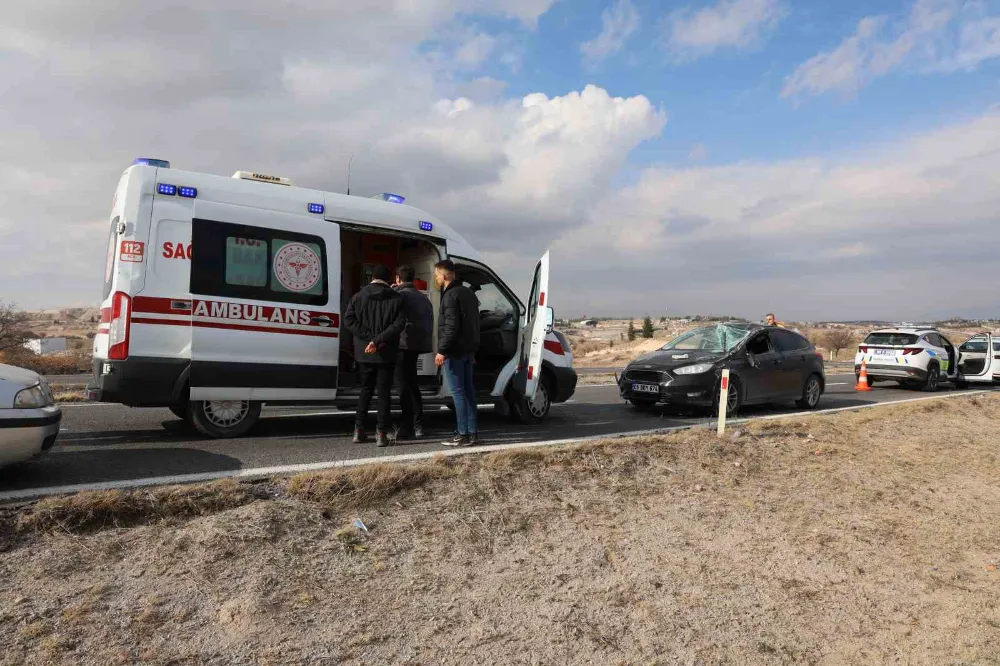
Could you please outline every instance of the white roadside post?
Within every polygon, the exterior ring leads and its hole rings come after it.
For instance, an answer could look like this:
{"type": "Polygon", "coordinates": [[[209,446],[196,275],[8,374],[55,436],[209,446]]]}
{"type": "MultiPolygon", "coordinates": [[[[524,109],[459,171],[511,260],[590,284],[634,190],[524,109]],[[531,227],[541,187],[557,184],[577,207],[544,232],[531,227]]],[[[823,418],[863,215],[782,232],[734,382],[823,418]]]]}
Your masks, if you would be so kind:
{"type": "Polygon", "coordinates": [[[718,427],[717,432],[718,436],[722,436],[724,432],[727,412],[728,397],[730,373],[730,369],[723,369],[722,373],[720,393],[718,420],[718,427]]]}

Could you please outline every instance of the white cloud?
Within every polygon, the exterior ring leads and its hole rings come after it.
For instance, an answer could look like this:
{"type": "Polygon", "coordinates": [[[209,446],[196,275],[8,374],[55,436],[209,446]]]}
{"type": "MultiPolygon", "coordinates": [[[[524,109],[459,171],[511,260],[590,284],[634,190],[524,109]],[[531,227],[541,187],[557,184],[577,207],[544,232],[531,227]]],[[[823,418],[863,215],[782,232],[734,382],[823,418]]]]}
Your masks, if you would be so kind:
{"type": "Polygon", "coordinates": [[[693,146],[689,152],[689,159],[694,162],[701,162],[708,158],[708,149],[704,144],[700,143],[693,146]]]}
{"type": "Polygon", "coordinates": [[[947,72],[973,69],[985,60],[1000,57],[1000,17],[989,16],[985,4],[978,2],[963,3],[959,0],[917,0],[904,18],[893,20],[887,16],[869,16],[860,20],[854,33],[833,50],[820,53],[798,66],[786,79],[782,91],[782,97],[797,98],[808,95],[819,95],[834,91],[849,97],[876,79],[903,68],[919,72],[947,72]]]}
{"type": "Polygon", "coordinates": [[[778,0],[718,0],[717,4],[697,10],[689,6],[673,12],[667,19],[667,47],[672,57],[679,62],[709,55],[722,48],[745,48],[758,43],[773,30],[786,14],[783,4],[778,0]]]}
{"type": "Polygon", "coordinates": [[[581,44],[581,50],[587,62],[596,63],[621,50],[629,38],[639,26],[639,14],[629,0],[616,0],[615,4],[602,12],[602,29],[597,37],[581,44]]]}

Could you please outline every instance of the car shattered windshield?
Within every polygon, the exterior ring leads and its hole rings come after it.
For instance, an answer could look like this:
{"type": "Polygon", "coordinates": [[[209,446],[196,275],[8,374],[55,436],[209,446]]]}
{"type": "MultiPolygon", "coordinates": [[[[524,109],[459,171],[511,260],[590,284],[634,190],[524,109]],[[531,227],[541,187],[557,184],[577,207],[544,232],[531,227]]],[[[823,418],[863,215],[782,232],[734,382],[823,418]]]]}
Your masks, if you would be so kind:
{"type": "Polygon", "coordinates": [[[750,325],[732,324],[719,324],[710,326],[700,327],[684,333],[662,347],[664,351],[674,350],[699,351],[713,353],[724,353],[730,351],[749,335],[751,329],[750,325]]]}

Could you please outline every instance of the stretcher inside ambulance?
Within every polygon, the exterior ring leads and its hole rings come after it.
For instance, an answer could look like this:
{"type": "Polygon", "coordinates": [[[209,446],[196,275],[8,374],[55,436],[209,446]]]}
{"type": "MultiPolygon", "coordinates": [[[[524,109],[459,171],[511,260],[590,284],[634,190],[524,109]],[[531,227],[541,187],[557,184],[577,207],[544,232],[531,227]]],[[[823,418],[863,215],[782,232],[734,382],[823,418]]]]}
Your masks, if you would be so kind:
{"type": "MultiPolygon", "coordinates": [[[[295,187],[285,178],[239,171],[232,178],[172,169],[166,161],[141,158],[122,175],[113,202],[105,268],[102,316],[94,344],[94,374],[88,389],[89,399],[141,407],[167,407],[207,437],[233,437],[245,434],[258,420],[264,403],[331,404],[350,409],[359,397],[359,375],[350,333],[341,328],[341,316],[350,298],[370,280],[374,265],[411,265],[417,273],[416,286],[429,296],[437,316],[440,294],[433,284],[433,265],[444,256],[459,266],[458,279],[470,287],[480,300],[482,340],[475,370],[480,404],[494,404],[499,412],[530,423],[545,418],[552,404],[569,400],[577,385],[570,345],[553,327],[553,312],[548,302],[548,252],[536,265],[527,308],[458,233],[427,213],[405,204],[396,193],[364,198],[295,187]]],[[[431,353],[422,356],[418,371],[426,405],[450,405],[450,391],[431,353]]]]}

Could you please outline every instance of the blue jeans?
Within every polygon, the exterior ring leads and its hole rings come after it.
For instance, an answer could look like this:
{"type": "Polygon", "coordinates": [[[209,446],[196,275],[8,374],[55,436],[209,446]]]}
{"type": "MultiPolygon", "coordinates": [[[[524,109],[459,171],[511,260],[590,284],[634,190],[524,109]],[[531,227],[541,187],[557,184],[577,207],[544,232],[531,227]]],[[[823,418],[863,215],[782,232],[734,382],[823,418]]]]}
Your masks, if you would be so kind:
{"type": "Polygon", "coordinates": [[[454,402],[457,421],[457,431],[459,435],[469,435],[478,433],[478,414],[473,372],[473,358],[469,355],[463,355],[446,358],[444,366],[454,402]]]}

